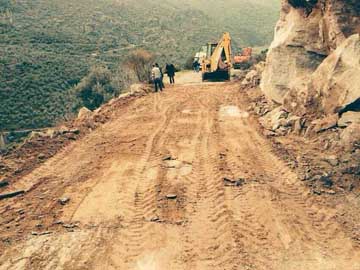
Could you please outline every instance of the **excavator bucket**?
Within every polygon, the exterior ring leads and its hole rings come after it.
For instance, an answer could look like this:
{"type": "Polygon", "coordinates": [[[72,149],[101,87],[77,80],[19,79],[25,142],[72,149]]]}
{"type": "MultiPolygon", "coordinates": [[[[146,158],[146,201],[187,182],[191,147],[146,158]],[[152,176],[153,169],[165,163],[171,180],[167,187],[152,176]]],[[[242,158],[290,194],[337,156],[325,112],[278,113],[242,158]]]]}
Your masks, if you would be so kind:
{"type": "Polygon", "coordinates": [[[230,80],[230,75],[229,71],[223,70],[217,70],[219,71],[211,72],[206,72],[202,74],[202,80],[205,81],[225,81],[230,80]]]}

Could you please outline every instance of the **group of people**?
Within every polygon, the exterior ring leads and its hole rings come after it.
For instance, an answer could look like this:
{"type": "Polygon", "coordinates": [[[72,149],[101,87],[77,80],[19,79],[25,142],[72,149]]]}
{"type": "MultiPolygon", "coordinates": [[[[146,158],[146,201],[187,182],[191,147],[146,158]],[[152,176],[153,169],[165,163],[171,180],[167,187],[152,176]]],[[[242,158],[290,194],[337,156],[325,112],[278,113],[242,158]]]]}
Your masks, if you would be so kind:
{"type": "MultiPolygon", "coordinates": [[[[154,84],[155,88],[155,92],[162,91],[165,87],[163,80],[164,74],[161,67],[160,67],[158,63],[155,63],[152,68],[151,74],[152,80],[154,84]]],[[[174,65],[172,64],[168,64],[167,62],[165,69],[165,73],[168,75],[170,84],[175,84],[175,74],[176,70],[174,65]]]]}

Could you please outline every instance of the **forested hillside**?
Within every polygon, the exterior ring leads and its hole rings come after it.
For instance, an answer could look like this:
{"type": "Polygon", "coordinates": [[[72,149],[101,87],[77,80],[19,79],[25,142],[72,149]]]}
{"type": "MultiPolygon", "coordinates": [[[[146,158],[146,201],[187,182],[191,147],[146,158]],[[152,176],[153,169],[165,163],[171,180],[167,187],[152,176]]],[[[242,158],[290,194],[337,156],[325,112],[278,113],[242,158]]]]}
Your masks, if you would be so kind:
{"type": "Polygon", "coordinates": [[[85,76],[93,66],[102,65],[114,71],[118,68],[123,58],[134,48],[144,48],[154,52],[162,62],[167,60],[175,62],[180,67],[205,41],[218,39],[219,35],[226,30],[231,32],[236,46],[268,44],[271,39],[273,26],[278,16],[278,0],[267,1],[273,4],[261,4],[260,0],[254,1],[247,0],[239,1],[207,1],[201,0],[187,1],[109,0],[0,0],[0,130],[50,126],[71,112],[76,98],[70,90],[85,76]]]}

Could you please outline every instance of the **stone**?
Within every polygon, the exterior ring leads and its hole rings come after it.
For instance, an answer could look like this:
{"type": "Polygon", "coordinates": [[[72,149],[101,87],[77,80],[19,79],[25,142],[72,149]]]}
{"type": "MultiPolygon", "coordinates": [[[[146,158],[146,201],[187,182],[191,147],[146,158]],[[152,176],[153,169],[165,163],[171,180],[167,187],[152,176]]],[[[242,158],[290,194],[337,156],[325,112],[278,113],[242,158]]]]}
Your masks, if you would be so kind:
{"type": "Polygon", "coordinates": [[[294,125],[293,130],[294,133],[299,135],[299,133],[300,135],[303,128],[302,122],[300,117],[299,119],[295,121],[294,125]]]}
{"type": "Polygon", "coordinates": [[[177,159],[171,156],[165,156],[163,159],[163,161],[170,161],[175,160],[177,159]]]}
{"type": "Polygon", "coordinates": [[[56,221],[52,224],[57,225],[62,225],[63,223],[63,221],[59,220],[56,221]]]}
{"type": "Polygon", "coordinates": [[[38,232],[33,231],[31,234],[35,236],[40,236],[52,234],[53,232],[50,231],[38,232]]]}
{"type": "Polygon", "coordinates": [[[160,220],[161,219],[157,216],[153,217],[149,220],[152,222],[159,222],[160,220]]]}
{"type": "Polygon", "coordinates": [[[339,160],[335,155],[330,155],[332,156],[325,157],[327,158],[323,159],[331,165],[334,166],[338,166],[339,164],[339,160]]]}
{"type": "Polygon", "coordinates": [[[275,131],[282,127],[287,127],[287,123],[286,119],[281,119],[277,120],[274,124],[271,129],[273,131],[275,131]]]}
{"type": "Polygon", "coordinates": [[[150,93],[151,92],[151,88],[147,85],[146,84],[142,84],[136,83],[138,84],[133,84],[130,86],[130,90],[129,94],[131,95],[138,94],[150,93]]]}
{"type": "Polygon", "coordinates": [[[259,72],[256,70],[252,70],[246,74],[244,81],[243,79],[242,84],[242,85],[247,86],[252,86],[254,87],[260,84],[260,79],[259,72]]]}
{"type": "Polygon", "coordinates": [[[295,116],[297,115],[293,115],[289,116],[286,120],[285,125],[285,127],[294,127],[297,122],[299,122],[300,126],[301,124],[301,117],[295,116]]]}
{"type": "Polygon", "coordinates": [[[264,130],[263,135],[267,137],[272,137],[276,136],[276,133],[274,131],[268,130],[264,130]]]}
{"type": "Polygon", "coordinates": [[[360,124],[360,112],[354,112],[350,111],[343,114],[342,115],[338,121],[338,126],[344,128],[349,126],[349,125],[353,123],[360,124]]]}
{"type": "Polygon", "coordinates": [[[354,123],[353,123],[344,129],[340,135],[340,140],[339,142],[340,146],[344,148],[345,150],[350,152],[360,147],[360,124],[354,123]]]}
{"type": "Polygon", "coordinates": [[[284,105],[287,110],[303,114],[308,110],[324,111],[326,114],[330,114],[359,98],[359,67],[360,63],[359,44],[360,21],[358,1],[324,0],[316,5],[309,5],[310,1],[300,0],[291,0],[292,4],[285,0],[282,3],[281,15],[276,27],[274,39],[269,50],[260,86],[265,95],[276,103],[284,105]],[[294,5],[293,1],[308,3],[304,5],[294,5]]]}
{"type": "Polygon", "coordinates": [[[245,179],[241,178],[236,179],[224,178],[223,177],[224,185],[227,186],[238,186],[236,187],[243,185],[245,183],[245,179]]]}
{"type": "Polygon", "coordinates": [[[42,153],[38,155],[38,159],[40,160],[44,160],[46,157],[46,155],[42,153]]]}
{"type": "Polygon", "coordinates": [[[73,229],[79,227],[77,225],[73,224],[62,224],[63,227],[67,229],[73,229]]]}
{"type": "Polygon", "coordinates": [[[66,205],[70,200],[70,198],[66,197],[62,198],[61,198],[57,201],[62,205],[66,205]]]}
{"type": "Polygon", "coordinates": [[[50,136],[47,132],[37,131],[32,131],[29,136],[28,139],[30,140],[40,138],[50,137],[50,136]]]}
{"type": "Polygon", "coordinates": [[[83,107],[79,110],[77,119],[80,120],[82,120],[90,118],[92,115],[92,111],[86,108],[87,107],[83,107]]]}
{"type": "Polygon", "coordinates": [[[177,198],[177,195],[175,194],[169,194],[165,196],[167,197],[166,198],[170,200],[173,200],[177,198]]]}
{"type": "Polygon", "coordinates": [[[315,120],[311,122],[312,127],[313,125],[313,130],[317,133],[319,133],[335,127],[337,126],[338,118],[339,120],[338,114],[334,114],[329,116],[328,116],[321,119],[315,120]]]}
{"type": "Polygon", "coordinates": [[[297,85],[301,85],[305,82],[309,80],[311,75],[321,63],[328,53],[322,37],[318,34],[321,32],[321,24],[319,23],[322,19],[322,15],[320,10],[316,10],[310,16],[306,18],[301,10],[292,7],[285,1],[283,1],[280,18],[276,27],[274,39],[269,49],[267,57],[265,69],[262,75],[261,88],[267,97],[277,103],[282,104],[286,95],[291,88],[297,85]]]}
{"type": "Polygon", "coordinates": [[[266,129],[270,130],[275,131],[281,127],[286,125],[287,123],[286,118],[287,120],[288,114],[282,107],[278,107],[268,113],[260,119],[261,122],[266,129]]]}
{"type": "Polygon", "coordinates": [[[329,114],[340,111],[360,98],[360,47],[360,35],[356,34],[347,39],[332,53],[323,61],[311,78],[311,81],[309,87],[314,91],[313,95],[319,100],[320,108],[325,114],[329,114]]]}

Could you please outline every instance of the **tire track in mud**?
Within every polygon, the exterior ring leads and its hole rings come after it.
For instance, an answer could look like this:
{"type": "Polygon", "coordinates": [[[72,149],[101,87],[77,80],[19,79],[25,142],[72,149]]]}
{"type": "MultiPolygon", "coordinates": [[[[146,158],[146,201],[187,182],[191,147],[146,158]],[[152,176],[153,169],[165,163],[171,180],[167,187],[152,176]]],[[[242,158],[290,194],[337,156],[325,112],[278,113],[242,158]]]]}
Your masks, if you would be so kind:
{"type": "Polygon", "coordinates": [[[239,221],[237,231],[243,232],[239,241],[246,245],[249,252],[242,252],[244,263],[256,269],[278,269],[289,261],[294,260],[305,265],[316,265],[322,258],[341,255],[345,262],[352,255],[347,255],[351,249],[338,247],[329,251],[328,244],[332,240],[332,246],[336,246],[334,242],[338,239],[344,241],[344,236],[339,234],[340,230],[333,222],[325,220],[323,214],[311,208],[311,204],[306,188],[300,185],[296,175],[271,153],[271,150],[259,136],[254,129],[247,129],[248,123],[243,121],[242,126],[237,126],[237,133],[228,128],[229,136],[233,136],[238,133],[237,137],[252,138],[252,142],[244,140],[238,148],[236,153],[232,151],[226,156],[226,164],[235,178],[240,176],[255,177],[255,179],[249,178],[249,182],[236,193],[236,189],[229,189],[229,196],[239,198],[234,201],[242,206],[234,210],[238,214],[239,221]],[[257,207],[263,207],[268,207],[268,212],[277,218],[264,218],[266,213],[257,211],[257,207]],[[273,233],[278,231],[278,237],[273,233]],[[255,257],[251,255],[259,254],[255,257]]]}
{"type": "Polygon", "coordinates": [[[188,222],[185,235],[186,251],[184,257],[186,260],[186,269],[237,269],[237,247],[231,233],[232,221],[224,199],[224,189],[222,181],[222,173],[219,167],[218,160],[218,145],[217,109],[221,103],[220,98],[215,96],[211,96],[209,101],[209,96],[202,97],[200,96],[198,101],[204,112],[203,116],[201,132],[199,138],[199,142],[196,147],[196,159],[193,165],[193,172],[187,178],[189,182],[187,190],[188,195],[194,203],[188,206],[188,222]],[[207,99],[205,104],[204,99],[207,99]]]}
{"type": "Polygon", "coordinates": [[[146,247],[151,238],[152,228],[151,218],[156,216],[157,210],[157,203],[158,199],[157,195],[158,173],[157,168],[162,157],[162,153],[161,148],[163,144],[164,137],[171,121],[176,117],[176,111],[190,98],[188,95],[184,95],[185,101],[179,101],[174,104],[169,104],[166,109],[161,112],[162,119],[160,126],[152,133],[148,140],[142,157],[139,161],[134,173],[133,181],[136,183],[136,188],[134,192],[129,192],[133,194],[133,201],[128,201],[127,205],[133,209],[133,217],[129,219],[129,222],[127,227],[120,238],[127,239],[121,244],[125,247],[121,249],[127,249],[126,254],[123,254],[124,262],[127,267],[134,267],[137,257],[146,251],[146,247]],[[149,169],[154,168],[154,173],[153,177],[149,177],[149,169]]]}
{"type": "Polygon", "coordinates": [[[271,149],[264,142],[260,143],[263,155],[260,155],[260,162],[264,163],[266,169],[264,170],[266,175],[273,180],[270,184],[270,188],[279,194],[278,199],[274,201],[280,208],[285,210],[290,215],[294,215],[294,209],[298,210],[297,216],[293,217],[289,221],[293,228],[297,230],[302,241],[305,245],[304,249],[314,247],[318,249],[323,256],[331,256],[335,255],[341,257],[346,258],[351,250],[343,246],[346,237],[335,220],[332,218],[330,209],[319,206],[309,194],[309,190],[301,183],[296,174],[281,161],[273,155],[271,149]],[[338,240],[342,240],[342,245],[337,244],[338,240]]]}

